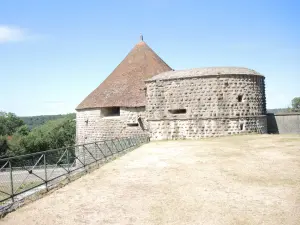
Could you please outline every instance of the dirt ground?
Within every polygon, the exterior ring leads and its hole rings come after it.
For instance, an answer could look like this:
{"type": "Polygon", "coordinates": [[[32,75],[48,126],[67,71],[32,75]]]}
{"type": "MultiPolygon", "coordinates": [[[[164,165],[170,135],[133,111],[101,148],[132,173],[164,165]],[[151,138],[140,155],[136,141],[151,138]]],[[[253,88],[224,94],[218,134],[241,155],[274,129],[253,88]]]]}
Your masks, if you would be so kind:
{"type": "Polygon", "coordinates": [[[54,192],[9,214],[1,220],[0,224],[10,225],[27,224],[51,225],[88,224],[136,224],[140,225],[149,224],[201,224],[210,225],[214,224],[247,225],[261,224],[268,225],[300,225],[300,135],[248,135],[206,139],[198,141],[172,141],[152,142],[143,146],[54,192]]]}

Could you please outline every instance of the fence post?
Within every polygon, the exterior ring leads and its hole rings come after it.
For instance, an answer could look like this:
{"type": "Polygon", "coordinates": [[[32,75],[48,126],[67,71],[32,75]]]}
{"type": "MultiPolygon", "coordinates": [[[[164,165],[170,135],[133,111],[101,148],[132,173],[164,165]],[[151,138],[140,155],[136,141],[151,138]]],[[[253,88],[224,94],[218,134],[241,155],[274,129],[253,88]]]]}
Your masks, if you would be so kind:
{"type": "Polygon", "coordinates": [[[136,135],[134,138],[135,146],[138,146],[138,141],[136,135]]]}
{"type": "Polygon", "coordinates": [[[115,147],[117,152],[119,153],[119,151],[116,145],[115,144],[113,138],[112,141],[111,141],[115,147]]]}
{"type": "Polygon", "coordinates": [[[46,152],[44,155],[44,165],[45,179],[46,190],[48,191],[48,187],[47,174],[47,165],[46,156],[46,152]]]}
{"type": "Polygon", "coordinates": [[[121,151],[123,151],[125,149],[123,145],[124,144],[120,144],[122,143],[120,139],[118,137],[117,139],[121,147],[121,151]]]}
{"type": "Polygon", "coordinates": [[[132,135],[131,140],[133,144],[133,146],[136,146],[135,137],[133,136],[132,135]]]}
{"type": "Polygon", "coordinates": [[[125,139],[123,136],[120,141],[122,142],[123,150],[126,150],[127,148],[126,144],[125,139]]]}
{"type": "Polygon", "coordinates": [[[9,162],[10,172],[10,176],[11,190],[11,194],[12,202],[14,202],[14,191],[13,178],[12,167],[10,159],[9,162]]]}
{"type": "Polygon", "coordinates": [[[130,146],[128,143],[128,138],[126,138],[128,137],[124,138],[124,141],[127,149],[131,147],[130,146]]]}
{"type": "Polygon", "coordinates": [[[85,156],[85,149],[83,144],[82,146],[83,155],[83,159],[84,169],[86,167],[85,156]]]}
{"type": "Polygon", "coordinates": [[[130,136],[128,139],[130,147],[131,148],[134,146],[132,141],[130,136]]]}
{"type": "Polygon", "coordinates": [[[111,153],[110,157],[111,156],[115,155],[114,154],[106,142],[107,141],[103,141],[107,147],[108,149],[111,153]]]}
{"type": "Polygon", "coordinates": [[[126,138],[126,142],[127,148],[131,148],[131,146],[129,142],[129,138],[126,138]]]}
{"type": "Polygon", "coordinates": [[[97,153],[99,153],[99,149],[97,148],[96,147],[96,140],[94,143],[94,148],[96,163],[98,168],[99,168],[100,160],[100,154],[97,153]]]}
{"type": "Polygon", "coordinates": [[[70,180],[70,176],[69,178],[70,172],[69,159],[69,150],[70,149],[66,148],[67,152],[66,151],[67,155],[66,158],[67,156],[67,164],[68,176],[68,180],[70,180]]]}
{"type": "Polygon", "coordinates": [[[141,143],[141,138],[140,137],[142,136],[138,135],[138,141],[140,146],[142,142],[141,143]]]}
{"type": "Polygon", "coordinates": [[[94,148],[95,154],[97,156],[95,156],[98,163],[98,167],[99,165],[99,164],[101,153],[100,154],[99,150],[96,145],[96,140],[94,144],[94,148]]]}

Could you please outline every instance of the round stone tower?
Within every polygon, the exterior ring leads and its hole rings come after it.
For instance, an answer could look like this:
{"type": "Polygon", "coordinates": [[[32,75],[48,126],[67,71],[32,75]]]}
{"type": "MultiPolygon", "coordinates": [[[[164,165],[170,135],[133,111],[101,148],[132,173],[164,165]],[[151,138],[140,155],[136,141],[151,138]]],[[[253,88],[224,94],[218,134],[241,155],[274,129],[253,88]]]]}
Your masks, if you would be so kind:
{"type": "Polygon", "coordinates": [[[146,99],[146,114],[152,139],[156,140],[163,139],[188,139],[246,133],[267,133],[266,116],[266,105],[264,76],[255,71],[246,68],[230,67],[211,67],[176,71],[171,71],[159,74],[146,81],[147,94],[146,99]]]}
{"type": "Polygon", "coordinates": [[[76,134],[77,144],[89,143],[102,140],[112,139],[118,137],[125,137],[147,133],[147,126],[145,118],[145,80],[150,78],[160,73],[172,70],[146,43],[141,36],[139,41],[121,62],[104,81],[81,102],[76,109],[76,134]]]}

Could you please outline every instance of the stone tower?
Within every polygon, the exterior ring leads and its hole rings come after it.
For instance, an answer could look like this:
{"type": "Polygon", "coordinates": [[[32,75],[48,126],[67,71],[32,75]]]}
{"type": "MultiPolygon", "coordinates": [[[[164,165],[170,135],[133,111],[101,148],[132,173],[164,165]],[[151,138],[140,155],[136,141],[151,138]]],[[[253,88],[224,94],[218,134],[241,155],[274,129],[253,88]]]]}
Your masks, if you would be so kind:
{"type": "Polygon", "coordinates": [[[144,81],[160,73],[172,70],[143,40],[141,35],[141,39],[134,47],[124,59],[103,82],[80,103],[76,109],[76,136],[78,144],[94,142],[100,140],[145,133],[147,125],[145,118],[145,85],[144,81]]]}
{"type": "Polygon", "coordinates": [[[217,67],[199,68],[173,71],[144,41],[141,35],[140,40],[124,59],[106,79],[89,95],[82,101],[76,109],[76,135],[78,144],[89,143],[102,140],[147,133],[152,140],[171,139],[195,139],[205,137],[219,136],[248,133],[267,133],[265,86],[265,77],[256,71],[247,68],[235,67],[217,67]]]}
{"type": "Polygon", "coordinates": [[[253,70],[245,68],[235,67],[211,67],[176,71],[172,71],[159,74],[146,81],[147,92],[146,113],[146,117],[148,121],[151,140],[172,139],[195,139],[205,137],[220,136],[247,133],[267,133],[267,127],[265,89],[264,76],[253,70]]]}

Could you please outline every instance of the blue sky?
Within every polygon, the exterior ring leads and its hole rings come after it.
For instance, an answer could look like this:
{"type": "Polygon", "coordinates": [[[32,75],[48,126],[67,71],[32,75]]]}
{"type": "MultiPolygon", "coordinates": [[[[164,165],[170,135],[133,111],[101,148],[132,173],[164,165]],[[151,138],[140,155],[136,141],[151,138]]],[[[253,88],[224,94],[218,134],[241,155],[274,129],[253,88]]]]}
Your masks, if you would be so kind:
{"type": "Polygon", "coordinates": [[[212,0],[203,1],[151,0],[105,1],[91,0],[87,1],[55,0],[2,0],[0,10],[0,110],[13,112],[20,116],[72,113],[76,106],[107,77],[139,40],[139,35],[142,33],[146,42],[174,69],[180,69],[211,66],[239,66],[248,67],[266,75],[267,108],[287,107],[293,97],[300,96],[300,1],[283,1],[255,0],[248,1],[212,0]]]}

